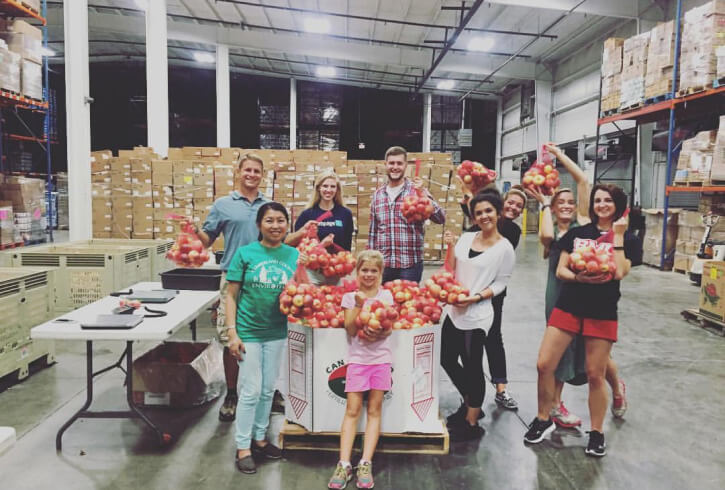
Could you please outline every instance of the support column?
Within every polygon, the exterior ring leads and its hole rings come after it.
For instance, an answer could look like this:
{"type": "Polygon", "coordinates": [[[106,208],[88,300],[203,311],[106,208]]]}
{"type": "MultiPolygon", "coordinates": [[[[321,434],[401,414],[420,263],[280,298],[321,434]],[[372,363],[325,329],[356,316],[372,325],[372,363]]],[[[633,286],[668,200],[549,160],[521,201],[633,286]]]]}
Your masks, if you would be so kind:
{"type": "Polygon", "coordinates": [[[535,80],[535,94],[537,139],[537,159],[541,159],[541,155],[542,145],[547,142],[551,141],[551,118],[552,96],[552,82],[543,80],[535,80]]]}
{"type": "Polygon", "coordinates": [[[296,79],[292,78],[290,80],[290,115],[289,132],[290,150],[294,150],[297,149],[297,94],[296,79]]]}
{"type": "Polygon", "coordinates": [[[503,178],[501,164],[502,142],[503,118],[503,97],[499,96],[497,99],[496,131],[495,165],[494,169],[497,172],[498,180],[502,182],[503,178]]]}
{"type": "Polygon", "coordinates": [[[225,45],[217,45],[216,50],[216,109],[217,131],[217,147],[223,148],[227,148],[231,146],[230,139],[231,128],[230,113],[230,80],[229,57],[229,47],[225,45]]]}
{"type": "Polygon", "coordinates": [[[166,0],[148,1],[146,13],[146,59],[148,146],[153,148],[161,157],[167,157],[169,144],[169,115],[168,92],[167,19],[166,0]]]}
{"type": "Polygon", "coordinates": [[[431,111],[432,107],[432,93],[424,93],[423,119],[422,152],[430,152],[431,134],[431,127],[432,115],[431,111]]]}
{"type": "Polygon", "coordinates": [[[63,2],[64,24],[64,41],[67,135],[68,186],[73,191],[69,193],[69,240],[83,240],[92,238],[90,151],[91,153],[89,79],[88,4],[87,0],[63,2]]]}

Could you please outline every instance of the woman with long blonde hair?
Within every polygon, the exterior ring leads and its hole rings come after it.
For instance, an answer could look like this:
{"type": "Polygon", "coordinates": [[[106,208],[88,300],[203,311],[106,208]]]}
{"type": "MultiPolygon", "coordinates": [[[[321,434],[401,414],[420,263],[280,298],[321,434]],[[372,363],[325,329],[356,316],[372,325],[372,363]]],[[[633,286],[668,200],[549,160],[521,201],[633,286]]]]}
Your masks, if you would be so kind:
{"type": "MultiPolygon", "coordinates": [[[[337,174],[331,170],[321,174],[315,179],[314,192],[306,208],[301,212],[294,225],[294,232],[287,236],[285,243],[296,247],[312,226],[316,228],[316,235],[324,247],[333,243],[346,250],[351,250],[354,227],[352,213],[350,209],[344,206],[342,184],[337,174]],[[318,218],[329,211],[331,215],[318,222],[318,218]]],[[[313,277],[314,273],[310,278],[314,282],[326,282],[323,277],[313,277]]]]}

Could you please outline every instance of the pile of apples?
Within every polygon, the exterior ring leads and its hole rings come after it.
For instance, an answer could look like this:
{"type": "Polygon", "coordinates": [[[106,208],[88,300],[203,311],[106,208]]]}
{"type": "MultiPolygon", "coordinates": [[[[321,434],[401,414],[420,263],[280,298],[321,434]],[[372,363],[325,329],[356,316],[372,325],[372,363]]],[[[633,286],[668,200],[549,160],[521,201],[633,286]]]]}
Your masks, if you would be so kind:
{"type": "MultiPolygon", "coordinates": [[[[393,329],[399,318],[399,314],[397,310],[394,306],[389,306],[384,304],[378,300],[364,304],[355,320],[355,324],[358,330],[358,337],[363,339],[363,330],[366,326],[370,329],[376,331],[393,329]]],[[[398,325],[397,329],[403,328],[402,325],[398,325]]]]}
{"type": "Polygon", "coordinates": [[[538,189],[542,194],[550,196],[554,194],[555,191],[561,184],[558,170],[556,170],[554,162],[547,151],[543,151],[541,161],[536,161],[530,169],[526,171],[522,179],[522,184],[524,188],[528,188],[533,190],[538,189]]]}
{"type": "Polygon", "coordinates": [[[314,328],[344,328],[344,315],[340,305],[342,297],[342,288],[330,286],[317,287],[311,284],[299,284],[294,281],[289,281],[280,296],[280,311],[287,316],[290,323],[302,323],[314,328]]]}
{"type": "Polygon", "coordinates": [[[336,254],[331,254],[322,246],[317,238],[304,237],[298,246],[298,250],[306,254],[308,259],[305,267],[310,270],[319,271],[326,277],[343,277],[349,275],[355,268],[356,264],[356,260],[353,254],[348,251],[341,251],[336,254]]]}
{"type": "Polygon", "coordinates": [[[469,296],[470,292],[461,285],[455,278],[453,274],[447,271],[440,271],[435,274],[424,282],[424,287],[432,298],[436,298],[440,302],[452,305],[456,305],[469,296]]]}
{"type": "Polygon", "coordinates": [[[398,305],[417,297],[421,294],[421,289],[416,281],[397,279],[395,280],[386,282],[382,287],[390,291],[393,296],[394,300],[398,305]]]}
{"type": "Polygon", "coordinates": [[[430,218],[434,211],[433,205],[430,199],[421,191],[417,190],[416,194],[406,196],[403,200],[401,208],[402,213],[408,223],[422,222],[430,218]]]}
{"type": "Polygon", "coordinates": [[[568,267],[576,273],[584,273],[588,275],[592,275],[609,274],[613,276],[616,271],[616,264],[611,243],[598,243],[594,240],[588,240],[576,239],[573,252],[569,256],[568,267]]]}
{"type": "Polygon", "coordinates": [[[497,174],[495,170],[489,169],[479,162],[473,162],[469,160],[464,160],[459,166],[457,170],[457,174],[461,179],[471,190],[474,194],[479,190],[485,187],[496,180],[497,174]]]}
{"type": "Polygon", "coordinates": [[[181,222],[181,231],[171,249],[167,252],[166,257],[180,267],[189,268],[197,268],[202,266],[209,260],[210,256],[199,238],[195,235],[191,226],[188,222],[181,222]]]}
{"type": "Polygon", "coordinates": [[[423,294],[415,299],[407,301],[399,306],[399,311],[401,319],[404,323],[403,328],[405,329],[418,327],[439,322],[442,314],[442,308],[438,303],[438,299],[432,297],[426,294],[423,294]]]}

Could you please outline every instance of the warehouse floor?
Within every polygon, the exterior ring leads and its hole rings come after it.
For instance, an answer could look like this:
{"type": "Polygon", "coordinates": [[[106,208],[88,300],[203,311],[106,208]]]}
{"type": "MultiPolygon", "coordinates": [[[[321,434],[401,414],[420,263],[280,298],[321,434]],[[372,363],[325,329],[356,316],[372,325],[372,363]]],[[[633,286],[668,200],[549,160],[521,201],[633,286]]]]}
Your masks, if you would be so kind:
{"type": "MultiPolygon", "coordinates": [[[[624,297],[620,303],[620,341],[613,352],[627,386],[629,409],[624,420],[616,421],[608,414],[604,425],[609,455],[600,461],[584,456],[588,425],[586,387],[566,387],[564,397],[570,410],[585,418],[584,430],[557,430],[549,440],[536,447],[525,447],[521,439],[536,410],[536,356],[543,328],[545,265],[534,237],[528,237],[518,249],[518,262],[505,304],[504,331],[511,391],[522,407],[517,413],[496,409],[490,388],[484,403],[486,435],[479,441],[452,443],[449,456],[376,455],[375,460],[376,488],[506,488],[527,489],[720,488],[725,478],[725,445],[721,434],[725,427],[725,338],[682,321],[679,311],[697,304],[698,290],[679,274],[662,273],[645,266],[637,268],[623,284],[624,297]]],[[[103,489],[166,489],[229,488],[242,485],[248,489],[324,488],[337,458],[335,453],[302,452],[288,453],[282,461],[263,463],[255,476],[241,475],[233,467],[234,426],[217,421],[220,399],[203,408],[181,412],[154,411],[150,414],[177,437],[171,447],[159,448],[151,434],[140,422],[124,420],[82,420],[65,432],[63,453],[55,453],[55,431],[85,400],[85,364],[83,343],[59,343],[56,366],[38,371],[20,384],[0,389],[0,425],[16,427],[19,442],[0,458],[0,480],[4,489],[48,488],[103,489]]],[[[97,408],[119,408],[123,406],[122,374],[117,371],[102,375],[96,381],[97,408]]],[[[441,410],[445,416],[458,406],[459,398],[443,373],[441,410]]],[[[122,345],[109,343],[97,346],[97,366],[116,361],[122,345]]],[[[202,339],[213,334],[208,325],[199,331],[202,339]]],[[[274,415],[275,437],[283,418],[274,415]]],[[[190,338],[186,328],[177,337],[190,338]]],[[[137,353],[151,346],[140,345],[137,353]]]]}

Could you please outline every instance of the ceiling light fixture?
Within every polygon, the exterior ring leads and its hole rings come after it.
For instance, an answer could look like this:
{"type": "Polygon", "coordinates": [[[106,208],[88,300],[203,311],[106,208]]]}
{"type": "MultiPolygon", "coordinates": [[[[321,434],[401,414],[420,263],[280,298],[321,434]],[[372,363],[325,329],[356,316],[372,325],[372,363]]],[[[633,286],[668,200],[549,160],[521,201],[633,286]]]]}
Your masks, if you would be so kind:
{"type": "Polygon", "coordinates": [[[450,90],[454,88],[455,84],[456,83],[452,80],[442,80],[437,84],[437,88],[441,90],[450,90]]]}
{"type": "Polygon", "coordinates": [[[330,32],[330,24],[329,20],[323,17],[308,17],[304,19],[304,30],[311,33],[321,34],[325,34],[330,32]]]}
{"type": "Polygon", "coordinates": [[[318,66],[316,70],[316,73],[318,77],[326,78],[330,78],[335,76],[336,75],[336,71],[334,67],[330,66],[318,66]]]}
{"type": "Polygon", "coordinates": [[[467,49],[473,51],[490,51],[493,47],[495,43],[494,39],[491,37],[474,37],[470,39],[468,44],[467,49]]]}
{"type": "Polygon", "coordinates": [[[207,52],[200,52],[198,51],[193,53],[193,56],[196,61],[200,63],[215,63],[216,60],[215,56],[211,53],[207,52]]]}

